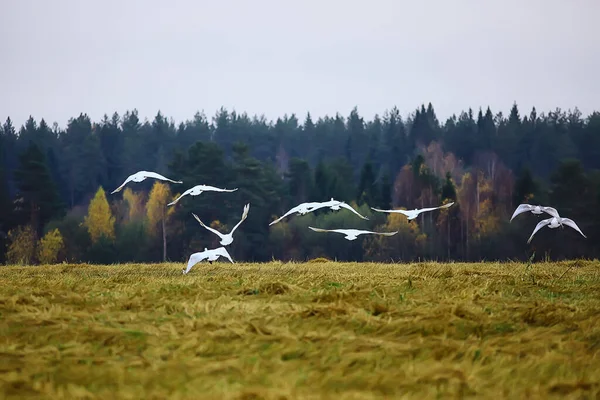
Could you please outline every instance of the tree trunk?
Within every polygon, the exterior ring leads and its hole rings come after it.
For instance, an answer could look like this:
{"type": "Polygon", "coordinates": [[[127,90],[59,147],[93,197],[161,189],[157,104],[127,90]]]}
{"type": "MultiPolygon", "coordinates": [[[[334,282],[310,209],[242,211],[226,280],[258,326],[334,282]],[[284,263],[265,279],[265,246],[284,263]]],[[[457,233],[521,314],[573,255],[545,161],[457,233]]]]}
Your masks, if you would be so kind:
{"type": "Polygon", "coordinates": [[[166,252],[167,248],[166,237],[165,223],[165,219],[164,217],[161,221],[162,229],[163,248],[163,262],[166,262],[166,252]]]}
{"type": "Polygon", "coordinates": [[[447,220],[447,261],[450,261],[450,214],[448,211],[447,220]]]}
{"type": "MultiPolygon", "coordinates": [[[[466,261],[469,261],[470,259],[470,254],[469,227],[469,221],[467,218],[465,230],[466,230],[466,261]]],[[[467,215],[469,215],[468,213],[467,215]]]]}
{"type": "Polygon", "coordinates": [[[74,179],[71,171],[70,178],[69,190],[70,200],[70,207],[73,208],[74,206],[74,179]]]}
{"type": "Polygon", "coordinates": [[[479,176],[477,173],[476,178],[476,215],[479,215],[480,209],[480,197],[479,180],[479,176]]]}

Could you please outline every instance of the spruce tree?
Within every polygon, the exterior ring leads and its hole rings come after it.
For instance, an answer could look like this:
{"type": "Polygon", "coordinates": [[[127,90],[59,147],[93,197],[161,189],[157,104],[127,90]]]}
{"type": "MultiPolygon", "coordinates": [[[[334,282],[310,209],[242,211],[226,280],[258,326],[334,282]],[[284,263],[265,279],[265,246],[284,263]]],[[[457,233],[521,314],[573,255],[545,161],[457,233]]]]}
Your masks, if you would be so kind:
{"type": "Polygon", "coordinates": [[[37,234],[40,234],[44,224],[53,218],[62,215],[64,207],[60,199],[56,185],[51,176],[48,168],[44,154],[35,143],[30,143],[26,150],[19,157],[19,165],[14,174],[17,182],[17,190],[18,212],[17,218],[21,218],[20,223],[24,223],[27,221],[33,226],[37,234]]]}

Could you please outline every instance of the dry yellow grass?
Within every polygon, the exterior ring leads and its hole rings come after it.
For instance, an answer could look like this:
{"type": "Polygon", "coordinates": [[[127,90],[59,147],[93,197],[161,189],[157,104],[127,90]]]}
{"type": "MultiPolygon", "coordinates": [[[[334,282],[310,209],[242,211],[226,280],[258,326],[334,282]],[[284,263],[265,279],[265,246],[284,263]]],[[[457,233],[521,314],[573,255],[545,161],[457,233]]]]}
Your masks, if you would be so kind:
{"type": "Polygon", "coordinates": [[[327,262],[248,264],[198,264],[184,277],[181,264],[100,266],[66,265],[31,267],[0,267],[0,392],[4,398],[168,398],[279,399],[308,398],[510,398],[598,398],[600,394],[600,262],[535,263],[530,270],[520,263],[441,264],[431,263],[389,265],[327,262]]]}

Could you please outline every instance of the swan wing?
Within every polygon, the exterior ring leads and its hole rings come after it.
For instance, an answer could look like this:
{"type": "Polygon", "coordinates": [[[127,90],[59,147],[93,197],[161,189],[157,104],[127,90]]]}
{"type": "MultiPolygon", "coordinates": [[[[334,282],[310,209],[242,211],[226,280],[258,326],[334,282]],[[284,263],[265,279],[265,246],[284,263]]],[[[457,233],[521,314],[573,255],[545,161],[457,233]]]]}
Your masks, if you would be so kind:
{"type": "Polygon", "coordinates": [[[270,226],[281,221],[281,220],[299,210],[302,205],[299,205],[292,208],[283,215],[277,219],[271,222],[269,225],[270,226]]]}
{"type": "Polygon", "coordinates": [[[395,209],[385,210],[379,209],[371,207],[374,211],[388,213],[399,213],[404,215],[408,217],[408,216],[412,215],[406,210],[395,209]]]}
{"type": "Polygon", "coordinates": [[[398,231],[390,232],[377,232],[365,230],[361,230],[356,232],[358,233],[356,234],[374,234],[388,236],[392,236],[398,233],[398,231]]]}
{"type": "Polygon", "coordinates": [[[215,248],[214,253],[224,257],[228,259],[231,263],[234,263],[230,255],[227,251],[225,247],[220,247],[216,249],[215,248]]]}
{"type": "Polygon", "coordinates": [[[561,218],[558,212],[555,208],[546,206],[541,208],[543,209],[542,210],[548,214],[554,217],[556,217],[560,222],[561,220],[561,218]]]}
{"type": "Polygon", "coordinates": [[[338,205],[341,207],[347,209],[351,211],[363,219],[368,220],[368,218],[362,215],[358,212],[352,207],[346,203],[342,202],[338,205]]]}
{"type": "Polygon", "coordinates": [[[217,235],[221,238],[223,238],[224,235],[218,231],[214,229],[209,226],[205,225],[196,214],[192,213],[192,214],[194,217],[200,224],[202,226],[206,229],[213,233],[217,235]]]}
{"type": "Polygon", "coordinates": [[[453,202],[440,206],[436,207],[424,208],[416,211],[420,212],[418,213],[432,211],[438,209],[447,208],[453,205],[455,203],[453,202]]]}
{"type": "Polygon", "coordinates": [[[193,253],[190,257],[188,261],[186,269],[186,270],[183,272],[187,274],[195,264],[205,259],[207,256],[206,252],[196,252],[198,253],[193,253]]]}
{"type": "Polygon", "coordinates": [[[132,180],[135,174],[133,174],[126,178],[124,182],[117,188],[110,193],[113,194],[122,190],[125,185],[132,180]]]}
{"type": "Polygon", "coordinates": [[[237,190],[238,190],[238,188],[232,189],[226,189],[218,188],[213,186],[207,185],[201,185],[203,191],[207,191],[226,192],[233,192],[237,190]]]}
{"type": "Polygon", "coordinates": [[[528,243],[530,243],[535,233],[545,226],[546,226],[551,222],[552,218],[548,218],[548,219],[543,220],[538,223],[535,228],[527,242],[528,243]]]}
{"type": "Polygon", "coordinates": [[[185,191],[178,197],[170,203],[167,204],[167,206],[170,206],[175,204],[183,197],[189,194],[194,188],[190,188],[185,191]]]}
{"type": "Polygon", "coordinates": [[[568,226],[574,229],[580,233],[580,234],[586,238],[588,237],[582,232],[574,221],[568,218],[562,218],[561,221],[563,224],[568,226]]]}
{"type": "Polygon", "coordinates": [[[310,229],[316,232],[333,232],[346,234],[348,230],[336,229],[331,230],[327,229],[317,228],[309,226],[309,230],[310,229]]]}
{"type": "Polygon", "coordinates": [[[525,212],[531,211],[533,208],[534,207],[528,204],[520,204],[515,210],[510,220],[511,221],[518,215],[525,212]]]}
{"type": "Polygon", "coordinates": [[[181,181],[176,181],[168,178],[162,175],[155,172],[148,171],[144,171],[144,177],[148,178],[152,178],[161,180],[168,181],[174,183],[184,183],[181,181]]]}
{"type": "Polygon", "coordinates": [[[238,228],[243,221],[247,218],[250,204],[246,204],[244,207],[243,213],[241,219],[233,228],[230,233],[231,234],[238,228]]]}

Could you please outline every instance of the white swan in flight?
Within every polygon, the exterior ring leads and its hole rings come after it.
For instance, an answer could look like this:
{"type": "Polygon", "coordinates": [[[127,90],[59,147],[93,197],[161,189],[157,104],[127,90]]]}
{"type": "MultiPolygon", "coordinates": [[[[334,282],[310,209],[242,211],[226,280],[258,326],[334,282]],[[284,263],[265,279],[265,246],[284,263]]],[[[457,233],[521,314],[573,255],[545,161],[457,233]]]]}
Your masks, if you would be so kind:
{"type": "Polygon", "coordinates": [[[326,202],[311,202],[303,203],[294,207],[287,212],[279,218],[271,222],[269,225],[272,225],[279,222],[284,218],[295,213],[299,215],[304,215],[307,213],[312,212],[318,209],[328,207],[332,210],[336,211],[342,208],[348,209],[363,219],[368,220],[368,218],[364,216],[359,213],[349,205],[342,201],[334,200],[332,197],[331,200],[326,202]]]}
{"type": "Polygon", "coordinates": [[[317,209],[322,207],[322,203],[318,202],[307,202],[298,205],[292,208],[283,215],[269,224],[269,226],[279,222],[286,217],[295,213],[299,215],[304,215],[317,209]]]}
{"type": "Polygon", "coordinates": [[[398,233],[398,231],[392,232],[375,232],[366,230],[348,229],[332,229],[330,230],[326,229],[316,228],[309,226],[309,230],[310,229],[316,232],[332,232],[344,234],[345,236],[344,238],[350,241],[357,239],[358,235],[365,234],[375,234],[379,235],[392,236],[398,233]]]}
{"type": "Polygon", "coordinates": [[[510,220],[511,221],[518,215],[522,213],[530,211],[531,213],[539,215],[545,212],[551,216],[556,218],[560,218],[558,211],[555,208],[537,205],[535,206],[528,204],[520,204],[515,210],[510,220]]]}
{"type": "Polygon", "coordinates": [[[195,264],[202,261],[206,259],[212,264],[212,262],[217,260],[221,256],[226,258],[232,263],[234,263],[231,257],[225,248],[226,247],[220,247],[218,248],[209,250],[205,247],[204,251],[191,254],[188,261],[186,269],[182,270],[183,274],[187,274],[195,264]]]}
{"type": "Polygon", "coordinates": [[[223,189],[208,185],[197,185],[189,189],[188,189],[176,199],[166,206],[170,206],[175,204],[183,197],[187,195],[196,196],[200,194],[205,191],[228,192],[233,192],[239,189],[238,188],[232,189],[223,189]]]}
{"type": "Polygon", "coordinates": [[[339,208],[344,208],[350,210],[361,218],[365,220],[366,220],[370,219],[366,217],[357,212],[355,209],[348,204],[342,201],[334,200],[332,197],[331,200],[326,202],[322,202],[320,207],[318,208],[325,207],[329,207],[330,209],[336,211],[341,209],[339,208]]]}
{"type": "Polygon", "coordinates": [[[405,210],[396,209],[392,210],[384,210],[371,207],[374,211],[390,213],[400,213],[406,216],[408,220],[412,220],[418,217],[420,213],[431,211],[438,209],[448,208],[454,204],[454,202],[451,202],[444,205],[437,207],[425,208],[421,209],[405,210]]]}
{"type": "Polygon", "coordinates": [[[580,233],[584,238],[588,237],[582,232],[574,221],[568,218],[562,218],[550,217],[552,218],[545,219],[539,222],[536,226],[533,232],[527,242],[530,243],[535,233],[545,226],[547,226],[552,229],[564,225],[571,227],[580,233]]]}
{"type": "Polygon", "coordinates": [[[196,214],[192,213],[195,219],[205,228],[220,237],[220,244],[224,246],[231,244],[233,241],[233,233],[247,217],[249,209],[249,204],[244,206],[243,213],[241,219],[233,228],[228,234],[224,234],[210,227],[205,225],[199,218],[196,214]]]}
{"type": "Polygon", "coordinates": [[[171,182],[180,184],[184,182],[172,180],[161,175],[157,173],[149,171],[140,171],[136,173],[129,176],[118,188],[110,193],[113,194],[122,190],[125,185],[129,182],[141,182],[148,178],[152,178],[171,182]]]}

